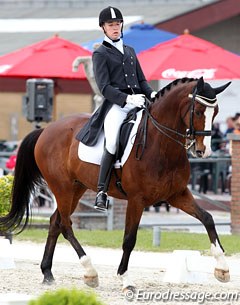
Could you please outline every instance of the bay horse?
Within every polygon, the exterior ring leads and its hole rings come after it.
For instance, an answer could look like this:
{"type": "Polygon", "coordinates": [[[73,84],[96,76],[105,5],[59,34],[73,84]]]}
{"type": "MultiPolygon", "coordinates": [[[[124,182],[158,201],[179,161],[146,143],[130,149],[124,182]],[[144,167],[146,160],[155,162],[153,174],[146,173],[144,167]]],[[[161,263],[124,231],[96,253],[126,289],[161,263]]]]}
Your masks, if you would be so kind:
{"type": "MultiPolygon", "coordinates": [[[[144,209],[162,200],[196,218],[205,226],[211,245],[211,251],[216,260],[215,276],[219,281],[226,282],[230,280],[229,269],[224,256],[224,251],[217,234],[212,216],[207,212],[198,206],[193,196],[187,186],[190,178],[190,167],[187,150],[191,151],[193,155],[202,158],[208,157],[211,152],[211,133],[212,123],[218,111],[216,95],[222,92],[230,83],[217,88],[213,88],[201,78],[197,79],[184,78],[175,80],[158,92],[155,101],[145,108],[138,130],[143,126],[143,119],[147,116],[146,142],[141,160],[136,158],[137,144],[141,139],[138,131],[130,156],[122,169],[117,169],[117,174],[121,179],[126,196],[116,187],[116,176],[112,174],[109,190],[109,195],[119,199],[128,199],[125,224],[125,229],[122,247],[123,252],[120,264],[118,268],[118,274],[122,281],[123,289],[133,288],[128,274],[128,264],[131,253],[135,245],[139,223],[144,209]]],[[[97,192],[97,181],[99,166],[91,163],[81,161],[78,157],[78,143],[75,136],[90,117],[86,113],[67,117],[51,123],[45,129],[36,129],[26,136],[19,147],[12,192],[12,202],[9,214],[0,219],[0,230],[15,230],[22,231],[28,223],[30,215],[29,199],[36,186],[44,179],[55,196],[57,203],[57,207],[50,219],[50,225],[41,267],[44,278],[43,283],[52,283],[54,279],[51,269],[54,252],[58,237],[61,233],[70,243],[75,250],[84,269],[84,283],[95,288],[98,284],[98,274],[78,240],[75,238],[70,217],[74,211],[81,197],[88,188],[97,192]]]]}

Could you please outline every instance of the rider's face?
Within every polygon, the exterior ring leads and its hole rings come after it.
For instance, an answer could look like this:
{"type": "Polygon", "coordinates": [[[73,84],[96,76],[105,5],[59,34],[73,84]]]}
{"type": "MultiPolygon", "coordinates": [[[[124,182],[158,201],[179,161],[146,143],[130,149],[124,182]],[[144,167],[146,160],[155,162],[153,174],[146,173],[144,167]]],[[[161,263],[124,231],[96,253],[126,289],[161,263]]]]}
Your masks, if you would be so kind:
{"type": "Polygon", "coordinates": [[[103,26],[103,28],[106,34],[109,38],[113,40],[118,39],[121,35],[121,31],[122,23],[119,21],[113,21],[109,22],[105,22],[103,26]]]}

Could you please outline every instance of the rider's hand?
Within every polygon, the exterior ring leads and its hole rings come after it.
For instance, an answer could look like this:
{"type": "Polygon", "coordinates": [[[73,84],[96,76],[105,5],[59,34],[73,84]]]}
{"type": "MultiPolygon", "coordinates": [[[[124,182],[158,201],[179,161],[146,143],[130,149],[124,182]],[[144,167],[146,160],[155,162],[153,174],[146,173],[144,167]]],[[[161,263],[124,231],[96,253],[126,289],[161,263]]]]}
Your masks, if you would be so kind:
{"type": "Polygon", "coordinates": [[[128,95],[126,101],[127,104],[129,104],[142,108],[140,107],[144,106],[145,102],[145,95],[141,94],[135,94],[133,95],[128,95]]]}

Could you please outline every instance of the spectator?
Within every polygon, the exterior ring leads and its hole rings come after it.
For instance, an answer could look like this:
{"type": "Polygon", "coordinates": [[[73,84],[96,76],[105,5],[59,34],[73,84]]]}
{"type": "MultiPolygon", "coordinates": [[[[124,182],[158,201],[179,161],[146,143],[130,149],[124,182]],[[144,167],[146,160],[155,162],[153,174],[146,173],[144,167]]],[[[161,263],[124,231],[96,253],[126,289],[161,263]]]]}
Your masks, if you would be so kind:
{"type": "Polygon", "coordinates": [[[212,129],[212,143],[211,145],[212,151],[216,152],[215,151],[221,150],[222,145],[223,135],[221,131],[220,132],[220,127],[218,123],[214,123],[216,124],[213,124],[212,129]]]}
{"type": "Polygon", "coordinates": [[[240,134],[240,113],[236,113],[234,119],[234,123],[235,127],[233,131],[234,134],[240,134]]]}
{"type": "Polygon", "coordinates": [[[226,121],[227,128],[224,134],[224,138],[226,138],[228,133],[233,133],[234,129],[235,129],[234,118],[232,117],[228,117],[226,121]]]}

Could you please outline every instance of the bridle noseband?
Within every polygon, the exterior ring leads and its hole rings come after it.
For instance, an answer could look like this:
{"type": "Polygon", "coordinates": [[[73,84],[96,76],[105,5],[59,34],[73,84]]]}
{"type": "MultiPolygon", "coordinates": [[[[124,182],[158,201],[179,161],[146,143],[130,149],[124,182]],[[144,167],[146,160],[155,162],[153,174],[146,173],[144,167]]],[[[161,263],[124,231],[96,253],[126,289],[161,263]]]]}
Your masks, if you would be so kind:
{"type": "Polygon", "coordinates": [[[216,97],[212,99],[202,96],[198,95],[197,92],[197,87],[195,87],[192,94],[190,94],[187,96],[191,99],[190,114],[190,127],[188,131],[187,129],[187,135],[188,133],[189,137],[194,136],[192,137],[199,136],[211,136],[212,131],[210,130],[196,131],[194,128],[193,121],[194,115],[195,103],[196,101],[201,104],[207,107],[215,108],[217,105],[217,99],[216,97]]]}

